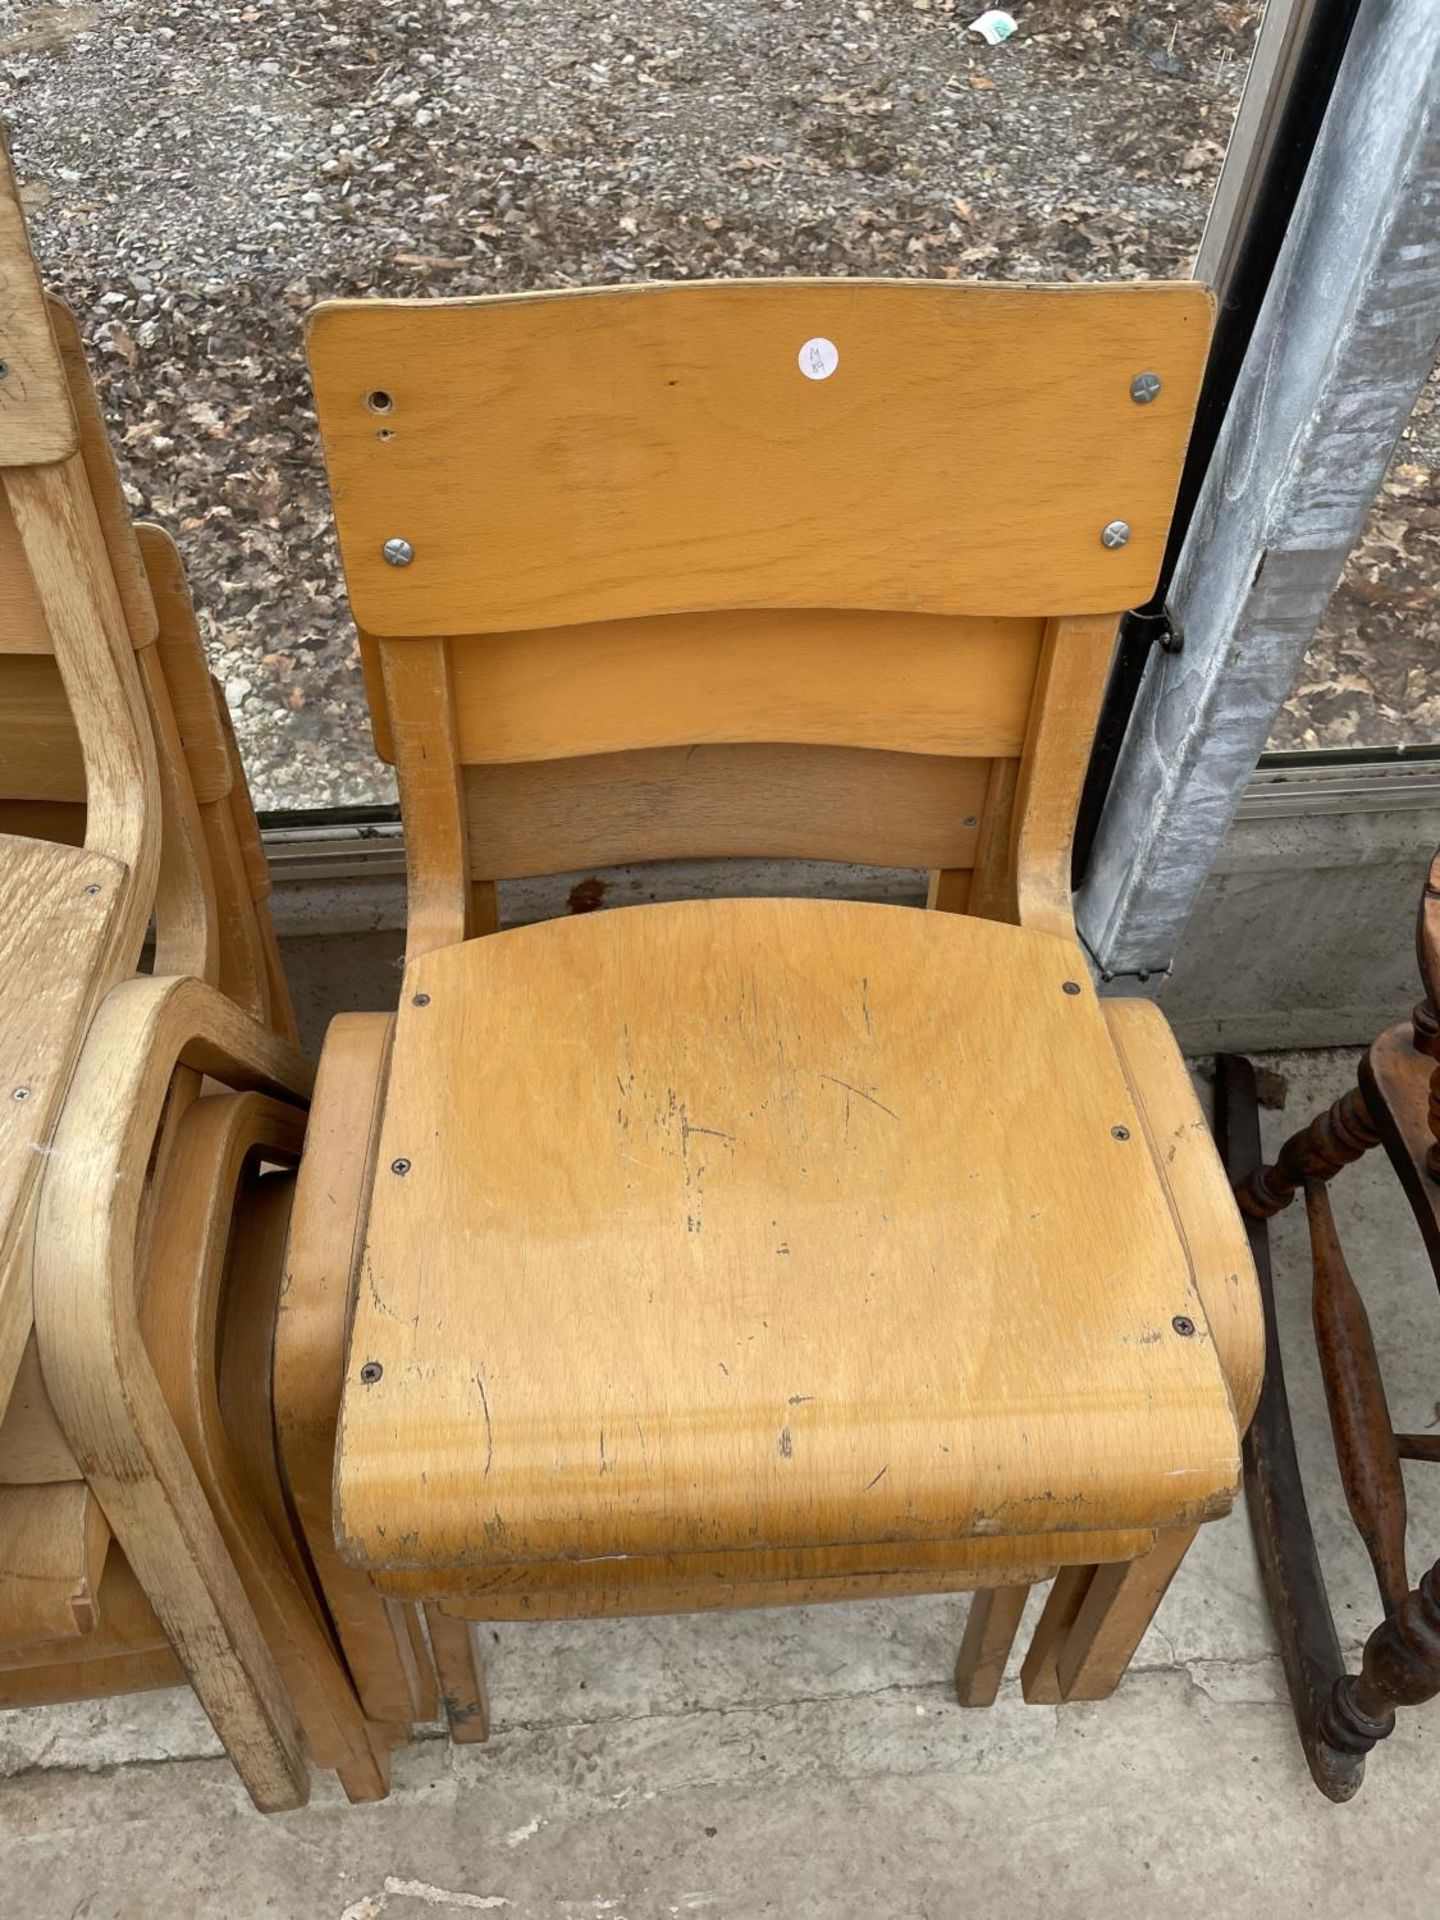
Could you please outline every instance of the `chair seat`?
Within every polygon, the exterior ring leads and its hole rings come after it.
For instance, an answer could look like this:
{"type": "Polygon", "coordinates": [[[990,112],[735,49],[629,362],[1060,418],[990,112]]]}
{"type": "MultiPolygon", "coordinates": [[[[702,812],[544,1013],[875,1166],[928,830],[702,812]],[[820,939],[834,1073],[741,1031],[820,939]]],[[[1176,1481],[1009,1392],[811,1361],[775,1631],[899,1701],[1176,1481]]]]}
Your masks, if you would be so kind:
{"type": "Polygon", "coordinates": [[[426,954],[408,966],[390,1069],[346,1375],[338,1472],[339,1534],[347,1555],[371,1569],[409,1569],[1042,1534],[1187,1525],[1228,1507],[1239,1475],[1235,1416],[1172,1205],[1077,947],[1057,937],[950,914],[841,902],[738,900],[639,907],[519,929],[426,954]]]}

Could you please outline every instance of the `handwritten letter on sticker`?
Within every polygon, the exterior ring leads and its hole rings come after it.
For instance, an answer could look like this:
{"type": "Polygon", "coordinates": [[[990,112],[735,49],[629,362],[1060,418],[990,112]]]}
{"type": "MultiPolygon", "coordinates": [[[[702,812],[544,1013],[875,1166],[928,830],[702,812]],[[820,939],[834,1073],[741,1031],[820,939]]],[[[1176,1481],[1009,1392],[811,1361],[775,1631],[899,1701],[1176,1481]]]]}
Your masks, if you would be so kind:
{"type": "Polygon", "coordinates": [[[808,379],[821,380],[828,378],[837,369],[839,357],[838,350],[832,341],[823,337],[816,337],[807,341],[799,351],[798,362],[801,371],[808,379]]]}

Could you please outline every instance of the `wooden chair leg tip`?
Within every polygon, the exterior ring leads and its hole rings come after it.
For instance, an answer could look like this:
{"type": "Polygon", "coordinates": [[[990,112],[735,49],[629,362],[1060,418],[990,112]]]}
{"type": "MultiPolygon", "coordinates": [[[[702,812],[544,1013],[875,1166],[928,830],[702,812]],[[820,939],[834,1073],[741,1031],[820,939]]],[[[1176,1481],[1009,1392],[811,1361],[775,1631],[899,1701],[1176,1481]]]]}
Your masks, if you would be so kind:
{"type": "Polygon", "coordinates": [[[478,1744],[488,1741],[491,1732],[488,1718],[477,1715],[472,1708],[461,1708],[447,1714],[451,1740],[457,1744],[478,1744]]]}
{"type": "Polygon", "coordinates": [[[981,1689],[957,1680],[956,1689],[957,1704],[962,1708],[972,1710],[993,1707],[998,1696],[998,1687],[981,1689]]]}

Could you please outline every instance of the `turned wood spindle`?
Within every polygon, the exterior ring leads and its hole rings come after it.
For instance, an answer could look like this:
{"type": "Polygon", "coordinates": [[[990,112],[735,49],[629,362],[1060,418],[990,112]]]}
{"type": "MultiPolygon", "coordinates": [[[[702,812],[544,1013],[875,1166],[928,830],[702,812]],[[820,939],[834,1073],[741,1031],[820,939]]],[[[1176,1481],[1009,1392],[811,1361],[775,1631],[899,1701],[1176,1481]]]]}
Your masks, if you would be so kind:
{"type": "Polygon", "coordinates": [[[1399,1611],[1409,1591],[1405,1549],[1407,1509],[1403,1472],[1368,1314],[1341,1247],[1326,1187],[1319,1180],[1306,1180],[1305,1195],[1313,1260],[1313,1322],[1336,1456],[1350,1513],[1370,1556],[1386,1617],[1399,1611]]]}
{"type": "Polygon", "coordinates": [[[1327,1181],[1376,1145],[1380,1140],[1360,1089],[1356,1086],[1284,1143],[1274,1163],[1257,1169],[1236,1187],[1236,1197],[1242,1213],[1255,1220],[1267,1220],[1290,1205],[1296,1193],[1309,1181],[1327,1181]]]}
{"type": "Polygon", "coordinates": [[[1399,1608],[1376,1628],[1365,1645],[1360,1675],[1341,1676],[1321,1717],[1318,1733],[1324,1744],[1340,1754],[1363,1755],[1395,1729],[1395,1708],[1422,1705],[1440,1693],[1440,1562],[1435,1563],[1415,1590],[1407,1593],[1399,1608]]]}
{"type": "MultiPolygon", "coordinates": [[[[1404,1495],[1400,1458],[1440,1459],[1433,1436],[1394,1435],[1364,1311],[1339,1249],[1323,1188],[1306,1186],[1316,1273],[1316,1325],[1337,1447],[1352,1515],[1370,1551],[1387,1616],[1366,1642],[1360,1674],[1338,1678],[1316,1732],[1341,1765],[1345,1756],[1362,1756],[1394,1729],[1396,1708],[1422,1705],[1440,1693],[1440,1560],[1433,1565],[1415,1589],[1394,1594],[1404,1575],[1404,1495]]],[[[1440,854],[1432,862],[1418,912],[1416,948],[1424,996],[1414,1013],[1412,1035],[1416,1052],[1438,1062],[1429,1080],[1427,1174],[1440,1181],[1440,854]]]]}
{"type": "Polygon", "coordinates": [[[1417,920],[1416,950],[1424,997],[1412,1016],[1415,1049],[1438,1062],[1429,1082],[1428,1119],[1431,1142],[1425,1161],[1427,1174],[1440,1181],[1440,852],[1436,852],[1421,899],[1417,920]]]}

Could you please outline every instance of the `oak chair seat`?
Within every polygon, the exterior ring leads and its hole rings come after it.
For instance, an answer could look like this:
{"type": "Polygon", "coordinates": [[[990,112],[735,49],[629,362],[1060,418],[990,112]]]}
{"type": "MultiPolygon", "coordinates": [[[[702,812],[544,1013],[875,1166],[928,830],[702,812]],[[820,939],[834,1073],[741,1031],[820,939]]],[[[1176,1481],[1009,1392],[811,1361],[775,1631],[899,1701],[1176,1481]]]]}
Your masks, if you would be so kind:
{"type": "Polygon", "coordinates": [[[1186,1247],[1104,1013],[1069,939],[996,922],[866,904],[804,900],[732,900],[642,907],[514,930],[425,953],[408,967],[394,1042],[344,1393],[339,1532],[348,1553],[373,1570],[490,1568],[517,1563],[1186,1527],[1229,1505],[1238,1473],[1236,1417],[1186,1247]]]}

